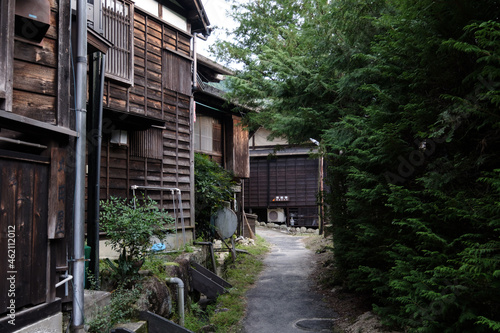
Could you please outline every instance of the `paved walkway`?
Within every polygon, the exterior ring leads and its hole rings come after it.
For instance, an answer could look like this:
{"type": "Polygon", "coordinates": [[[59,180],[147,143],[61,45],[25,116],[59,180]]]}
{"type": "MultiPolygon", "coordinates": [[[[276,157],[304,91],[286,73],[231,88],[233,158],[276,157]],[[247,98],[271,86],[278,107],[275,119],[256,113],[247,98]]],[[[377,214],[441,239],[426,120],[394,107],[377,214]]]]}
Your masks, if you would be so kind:
{"type": "Polygon", "coordinates": [[[251,333],[332,332],[333,323],[332,318],[336,318],[337,314],[325,306],[322,301],[322,296],[310,290],[313,285],[310,275],[313,269],[313,252],[305,248],[299,237],[286,234],[275,230],[259,227],[256,232],[274,246],[264,261],[265,267],[254,288],[247,293],[248,301],[247,314],[243,322],[244,332],[251,333]]]}

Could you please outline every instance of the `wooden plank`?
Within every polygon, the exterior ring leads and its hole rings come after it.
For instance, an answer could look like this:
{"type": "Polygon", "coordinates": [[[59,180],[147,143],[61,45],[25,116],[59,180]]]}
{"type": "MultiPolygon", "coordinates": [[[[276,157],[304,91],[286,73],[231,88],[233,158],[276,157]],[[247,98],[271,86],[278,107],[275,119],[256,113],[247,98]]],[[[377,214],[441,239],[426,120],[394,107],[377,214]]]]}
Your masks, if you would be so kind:
{"type": "Polygon", "coordinates": [[[10,324],[8,321],[11,320],[7,316],[0,318],[0,332],[5,333],[10,333],[19,330],[20,327],[25,327],[52,316],[60,312],[61,312],[61,299],[57,299],[50,303],[39,305],[35,307],[16,312],[15,319],[15,326],[10,324]]]}
{"type": "Polygon", "coordinates": [[[232,286],[230,283],[223,279],[218,276],[211,271],[199,264],[195,262],[192,262],[191,265],[198,271],[206,276],[210,279],[217,283],[225,288],[232,288],[232,286]]]}
{"type": "MultiPolygon", "coordinates": [[[[33,195],[32,204],[33,218],[32,229],[31,260],[30,282],[31,286],[30,303],[35,304],[44,303],[48,292],[44,286],[47,286],[47,270],[51,268],[47,264],[47,253],[48,249],[47,234],[47,208],[48,186],[48,166],[42,165],[35,165],[34,170],[33,195]]],[[[53,275],[56,273],[50,270],[49,274],[53,275]]]]}
{"type": "Polygon", "coordinates": [[[13,95],[13,109],[16,114],[43,122],[55,125],[56,123],[55,111],[56,107],[56,97],[38,94],[18,90],[14,90],[13,95]]]}
{"type": "Polygon", "coordinates": [[[62,1],[59,7],[58,38],[58,64],[57,81],[58,85],[57,96],[57,122],[58,126],[69,128],[71,127],[70,106],[70,70],[69,72],[70,64],[70,29],[71,13],[70,3],[62,1]]]}
{"type": "Polygon", "coordinates": [[[39,46],[35,46],[29,43],[26,43],[20,40],[15,40],[14,44],[15,54],[15,59],[18,59],[34,63],[45,65],[50,67],[57,68],[57,61],[58,57],[57,48],[57,44],[55,40],[49,39],[44,39],[43,43],[39,46]]]}
{"type": "Polygon", "coordinates": [[[53,68],[41,65],[18,60],[14,60],[14,77],[13,84],[15,89],[23,90],[40,94],[56,96],[57,91],[56,87],[57,81],[57,70],[53,68]]]}
{"type": "Polygon", "coordinates": [[[48,238],[51,239],[64,238],[65,234],[65,222],[67,218],[65,209],[66,203],[66,174],[67,158],[65,149],[57,148],[52,148],[51,153],[51,169],[50,186],[48,198],[49,198],[48,219],[48,238]]]}
{"type": "Polygon", "coordinates": [[[5,260],[0,260],[0,279],[5,282],[0,284],[0,296],[0,313],[3,313],[7,311],[7,307],[10,303],[10,299],[8,297],[10,286],[10,282],[6,279],[10,276],[8,272],[16,269],[15,265],[13,270],[8,264],[7,255],[13,254],[16,255],[18,254],[9,250],[9,244],[11,250],[17,251],[17,244],[15,244],[17,240],[17,230],[14,222],[15,212],[15,195],[17,184],[17,180],[14,174],[15,162],[0,159],[2,163],[0,178],[0,198],[2,205],[0,208],[0,224],[2,237],[0,237],[0,252],[6,254],[5,260]],[[7,239],[14,239],[13,248],[12,247],[12,241],[7,239]]]}
{"type": "Polygon", "coordinates": [[[36,288],[31,283],[32,248],[35,244],[32,244],[33,234],[33,192],[34,170],[33,166],[28,163],[18,163],[13,170],[13,176],[16,182],[14,196],[16,202],[14,219],[16,227],[16,268],[17,272],[16,277],[16,307],[21,307],[31,303],[30,295],[31,293],[31,288],[36,288]]]}
{"type": "Polygon", "coordinates": [[[141,311],[139,315],[139,319],[147,321],[148,325],[148,333],[163,333],[167,332],[172,333],[193,333],[193,332],[167,319],[156,314],[152,313],[148,311],[141,311]]]}
{"type": "Polygon", "coordinates": [[[207,296],[207,298],[211,299],[215,299],[219,295],[221,295],[227,292],[225,288],[216,282],[206,276],[202,273],[196,269],[190,268],[190,272],[192,279],[192,284],[194,289],[202,293],[207,296]]]}
{"type": "Polygon", "coordinates": [[[13,68],[12,63],[14,50],[15,50],[13,41],[14,31],[14,23],[15,1],[13,0],[0,1],[0,21],[3,26],[0,30],[0,55],[0,109],[7,111],[12,111],[12,100],[13,68]]]}

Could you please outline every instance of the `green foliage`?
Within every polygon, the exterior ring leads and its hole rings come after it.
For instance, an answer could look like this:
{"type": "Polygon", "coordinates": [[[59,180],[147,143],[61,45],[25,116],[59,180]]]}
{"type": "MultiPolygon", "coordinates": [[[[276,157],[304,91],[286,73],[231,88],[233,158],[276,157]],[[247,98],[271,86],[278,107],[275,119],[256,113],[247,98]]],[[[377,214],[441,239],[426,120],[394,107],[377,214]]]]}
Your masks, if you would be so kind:
{"type": "Polygon", "coordinates": [[[232,174],[223,168],[215,162],[211,161],[208,156],[197,153],[195,155],[195,205],[196,209],[195,214],[196,227],[197,237],[201,237],[205,239],[210,239],[214,236],[210,222],[210,218],[222,207],[225,201],[231,201],[233,198],[233,186],[235,185],[232,174]]]}
{"type": "Polygon", "coordinates": [[[250,253],[246,254],[241,253],[237,255],[236,262],[232,263],[232,256],[227,256],[231,262],[226,265],[223,278],[233,286],[228,293],[218,296],[215,304],[208,306],[206,310],[202,310],[199,306],[195,305],[190,307],[190,311],[186,314],[185,327],[197,333],[203,326],[211,325],[214,332],[222,333],[241,332],[240,322],[245,314],[245,295],[248,290],[257,279],[263,268],[263,257],[269,250],[269,246],[262,237],[258,236],[255,242],[255,246],[247,246],[237,245],[238,248],[243,248],[250,253]]]}
{"type": "Polygon", "coordinates": [[[101,201],[101,210],[100,214],[101,230],[106,232],[108,238],[106,242],[116,251],[120,253],[119,259],[114,262],[106,258],[106,262],[113,272],[116,279],[122,283],[127,283],[136,277],[139,270],[149,252],[154,240],[152,237],[155,236],[161,239],[165,236],[169,226],[174,223],[174,219],[158,208],[156,202],[149,198],[143,197],[141,201],[134,197],[130,202],[122,198],[112,197],[107,201],[101,201]]]}
{"type": "Polygon", "coordinates": [[[85,323],[88,332],[93,333],[109,332],[116,324],[128,322],[136,317],[136,310],[134,305],[142,292],[140,286],[132,289],[116,289],[111,295],[111,300],[110,305],[101,307],[93,319],[85,323]]]}
{"type": "Polygon", "coordinates": [[[476,2],[463,0],[453,2],[425,0],[368,1],[346,0],[305,3],[282,0],[263,0],[242,5],[235,16],[241,24],[234,32],[232,41],[218,44],[218,54],[241,61],[243,68],[232,83],[232,97],[242,103],[258,108],[259,112],[247,120],[253,127],[264,126],[278,136],[284,135],[293,143],[300,143],[311,137],[321,138],[328,158],[330,194],[327,199],[333,231],[338,279],[354,290],[372,293],[376,310],[388,324],[416,332],[500,332],[500,205],[500,156],[496,148],[500,145],[500,24],[498,20],[500,4],[492,0],[476,2]]]}

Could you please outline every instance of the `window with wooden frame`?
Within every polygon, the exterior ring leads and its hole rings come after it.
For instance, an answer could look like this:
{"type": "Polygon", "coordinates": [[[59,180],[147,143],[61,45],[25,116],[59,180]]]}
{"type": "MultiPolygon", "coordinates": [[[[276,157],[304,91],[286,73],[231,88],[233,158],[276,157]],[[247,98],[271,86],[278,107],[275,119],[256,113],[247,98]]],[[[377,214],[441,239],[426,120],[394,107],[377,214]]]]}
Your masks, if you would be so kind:
{"type": "Polygon", "coordinates": [[[198,151],[204,151],[202,152],[221,154],[222,152],[222,125],[219,120],[211,117],[206,116],[198,115],[196,121],[194,125],[194,149],[198,151]]]}
{"type": "Polygon", "coordinates": [[[154,159],[163,159],[163,133],[162,129],[158,128],[152,128],[142,131],[135,131],[131,133],[130,138],[130,152],[131,156],[151,158],[154,159]]]}
{"type": "Polygon", "coordinates": [[[163,73],[162,77],[164,86],[167,89],[178,92],[185,95],[191,95],[192,91],[192,59],[183,55],[165,49],[163,52],[163,73]]]}
{"type": "Polygon", "coordinates": [[[133,83],[133,51],[134,47],[133,40],[133,20],[134,6],[132,1],[126,0],[102,0],[103,29],[104,37],[113,43],[107,54],[106,61],[106,68],[105,73],[108,78],[132,85],[133,83]]]}
{"type": "Polygon", "coordinates": [[[0,0],[0,110],[8,111],[12,111],[12,99],[13,77],[13,66],[14,34],[14,24],[15,0],[0,0]]]}

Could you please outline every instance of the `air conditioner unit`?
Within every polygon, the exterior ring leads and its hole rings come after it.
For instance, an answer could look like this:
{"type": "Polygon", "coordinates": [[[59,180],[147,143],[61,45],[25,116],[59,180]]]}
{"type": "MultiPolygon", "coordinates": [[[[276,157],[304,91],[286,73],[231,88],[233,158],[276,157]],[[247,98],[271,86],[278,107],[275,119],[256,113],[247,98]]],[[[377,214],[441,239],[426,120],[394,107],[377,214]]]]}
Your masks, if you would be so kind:
{"type": "Polygon", "coordinates": [[[267,217],[268,223],[282,223],[286,221],[285,212],[284,214],[284,209],[280,208],[276,208],[278,209],[268,209],[267,212],[267,217]]]}

